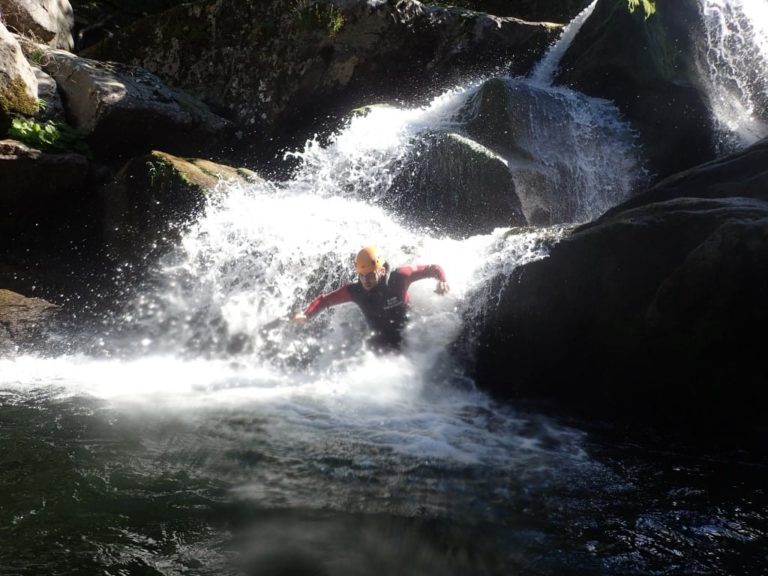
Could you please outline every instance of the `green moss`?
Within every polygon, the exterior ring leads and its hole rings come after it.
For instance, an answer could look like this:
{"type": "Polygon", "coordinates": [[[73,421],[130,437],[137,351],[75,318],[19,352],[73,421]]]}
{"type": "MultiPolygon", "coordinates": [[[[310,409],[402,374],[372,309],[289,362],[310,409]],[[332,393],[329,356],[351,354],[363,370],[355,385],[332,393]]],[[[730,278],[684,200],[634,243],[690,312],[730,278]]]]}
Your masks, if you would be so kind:
{"type": "Polygon", "coordinates": [[[41,67],[46,63],[47,58],[45,53],[36,49],[28,51],[26,55],[28,61],[36,66],[41,67]]]}
{"type": "Polygon", "coordinates": [[[14,76],[5,88],[0,88],[0,111],[6,115],[19,114],[30,116],[36,114],[38,110],[38,104],[37,99],[30,96],[27,91],[27,86],[21,76],[14,76]]]}
{"type": "Polygon", "coordinates": [[[628,0],[628,6],[629,10],[632,14],[640,6],[642,6],[645,16],[646,20],[652,16],[656,11],[655,0],[628,0]]]}
{"type": "Polygon", "coordinates": [[[192,162],[163,152],[154,151],[146,163],[151,185],[161,187],[180,185],[194,190],[199,193],[204,194],[215,186],[217,179],[207,174],[192,162]]]}
{"type": "Polygon", "coordinates": [[[335,37],[345,24],[345,18],[342,12],[338,7],[331,3],[323,3],[311,0],[296,0],[293,9],[293,18],[296,29],[306,32],[310,32],[321,31],[331,39],[335,37]]]}

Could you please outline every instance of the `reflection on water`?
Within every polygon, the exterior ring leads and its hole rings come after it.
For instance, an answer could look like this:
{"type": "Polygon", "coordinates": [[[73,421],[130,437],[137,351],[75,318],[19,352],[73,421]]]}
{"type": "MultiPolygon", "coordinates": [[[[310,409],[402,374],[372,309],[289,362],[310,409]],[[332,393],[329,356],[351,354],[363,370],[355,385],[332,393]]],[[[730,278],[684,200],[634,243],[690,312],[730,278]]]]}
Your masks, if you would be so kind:
{"type": "Polygon", "coordinates": [[[126,574],[646,574],[761,574],[766,552],[766,466],[746,457],[742,462],[691,453],[683,449],[651,450],[635,446],[606,444],[537,416],[515,412],[462,391],[443,403],[428,393],[413,403],[337,406],[312,399],[179,408],[101,400],[67,393],[60,387],[40,387],[20,392],[4,385],[0,398],[0,443],[13,449],[0,452],[0,574],[83,573],[126,574]],[[339,411],[345,411],[348,424],[338,428],[339,411]],[[434,413],[441,413],[442,427],[435,429],[434,413]]]}

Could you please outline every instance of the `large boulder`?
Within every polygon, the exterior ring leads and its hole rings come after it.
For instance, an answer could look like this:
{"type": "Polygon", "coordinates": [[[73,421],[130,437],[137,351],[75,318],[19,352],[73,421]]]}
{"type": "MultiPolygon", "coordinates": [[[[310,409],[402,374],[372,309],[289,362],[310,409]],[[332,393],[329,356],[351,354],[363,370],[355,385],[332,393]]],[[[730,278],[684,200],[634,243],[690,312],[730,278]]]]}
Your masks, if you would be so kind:
{"type": "Polygon", "coordinates": [[[154,151],[149,154],[133,158],[119,172],[113,181],[99,192],[101,239],[107,260],[117,263],[146,264],[170,249],[178,241],[180,232],[196,217],[205,206],[206,198],[220,183],[246,185],[263,182],[258,175],[247,169],[230,167],[201,159],[184,159],[159,151],[154,151]]]}
{"type": "Polygon", "coordinates": [[[617,105],[637,129],[653,172],[663,177],[712,159],[715,153],[715,131],[706,93],[697,65],[697,44],[705,36],[697,0],[680,0],[655,3],[655,12],[649,15],[640,8],[630,12],[628,0],[599,0],[594,12],[582,27],[563,59],[558,80],[589,95],[609,99],[617,105]]]}
{"type": "Polygon", "coordinates": [[[413,147],[409,156],[405,161],[387,196],[387,203],[403,214],[406,219],[415,224],[433,228],[440,232],[460,237],[489,232],[498,227],[527,225],[507,162],[487,148],[461,135],[449,133],[436,134],[423,138],[413,147]]]}
{"type": "Polygon", "coordinates": [[[481,328],[476,363],[478,383],[500,395],[543,398],[585,413],[613,419],[633,419],[684,425],[706,422],[721,431],[725,423],[759,423],[768,398],[768,367],[761,358],[768,342],[763,328],[768,316],[768,204],[763,187],[755,184],[768,178],[768,163],[744,159],[764,154],[765,142],[750,150],[684,174],[642,197],[580,228],[553,248],[548,258],[520,267],[504,283],[498,307],[481,328]]]}
{"type": "MultiPolygon", "coordinates": [[[[42,69],[54,79],[64,99],[68,115],[76,127],[86,132],[95,152],[101,155],[116,155],[162,147],[175,151],[193,153],[213,146],[232,136],[234,129],[230,122],[211,112],[205,105],[186,93],[167,87],[154,75],[142,68],[109,62],[100,62],[82,58],[61,50],[47,50],[41,63],[42,69]]],[[[42,46],[25,43],[25,50],[44,50],[42,46]]]]}
{"type": "Polygon", "coordinates": [[[553,38],[558,26],[532,23],[456,9],[429,7],[412,0],[378,2],[317,0],[298,3],[287,0],[257,1],[211,0],[178,7],[143,20],[85,52],[91,57],[129,62],[150,69],[170,85],[183,88],[215,106],[227,109],[251,130],[275,133],[324,120],[328,114],[343,113],[362,104],[431,95],[463,76],[470,76],[502,66],[519,73],[527,70],[553,38]]]}
{"type": "Polygon", "coordinates": [[[10,355],[23,347],[32,345],[59,311],[60,307],[40,298],[29,298],[5,289],[0,289],[0,356],[10,355]]]}
{"type": "Polygon", "coordinates": [[[29,115],[36,114],[38,107],[37,80],[31,67],[25,58],[20,46],[15,37],[0,23],[0,133],[4,124],[8,123],[11,116],[16,114],[29,115]]]}
{"type": "Polygon", "coordinates": [[[718,424],[737,417],[753,424],[768,402],[768,369],[761,357],[767,343],[762,328],[768,317],[768,303],[763,296],[768,288],[768,202],[741,198],[707,200],[683,198],[641,207],[612,216],[580,230],[554,247],[548,258],[518,268],[501,293],[498,310],[481,332],[475,367],[479,384],[501,396],[543,398],[585,413],[608,418],[685,424],[705,420],[718,424]]]}
{"type": "MultiPolygon", "coordinates": [[[[634,136],[626,123],[622,122],[618,111],[608,102],[587,97],[567,89],[540,86],[519,78],[495,78],[485,82],[469,94],[466,101],[449,121],[453,129],[461,132],[465,143],[473,146],[473,154],[453,154],[443,176],[434,175],[431,166],[448,152],[444,144],[429,154],[415,154],[405,174],[422,179],[422,184],[414,183],[417,189],[432,189],[432,197],[440,195],[441,187],[467,187],[463,195],[477,194],[476,187],[481,184],[488,193],[494,187],[496,192],[477,195],[491,202],[492,197],[496,199],[497,214],[485,223],[499,224],[510,216],[508,201],[512,197],[520,204],[525,221],[533,226],[588,221],[630,196],[644,176],[642,163],[638,159],[634,136]],[[471,162],[462,168],[462,163],[478,158],[478,150],[483,150],[485,159],[493,158],[493,170],[477,173],[473,180],[468,179],[475,169],[471,162]]],[[[490,205],[476,216],[479,223],[493,210],[490,205]]],[[[476,219],[465,211],[463,219],[476,219]]]]}
{"type": "Polygon", "coordinates": [[[55,48],[70,50],[74,47],[72,32],[74,27],[74,16],[72,8],[68,0],[0,0],[0,12],[6,25],[22,35],[45,43],[55,48]]]}

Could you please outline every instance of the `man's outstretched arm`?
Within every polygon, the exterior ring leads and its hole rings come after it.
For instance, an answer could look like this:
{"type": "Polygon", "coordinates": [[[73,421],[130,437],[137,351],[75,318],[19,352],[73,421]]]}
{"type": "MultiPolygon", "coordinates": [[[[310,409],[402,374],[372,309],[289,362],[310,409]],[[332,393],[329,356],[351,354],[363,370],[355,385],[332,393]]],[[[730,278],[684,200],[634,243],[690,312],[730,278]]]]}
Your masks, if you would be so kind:
{"type": "Polygon", "coordinates": [[[423,265],[405,266],[397,269],[405,277],[408,287],[412,283],[416,281],[428,278],[433,278],[439,280],[435,291],[439,294],[444,294],[448,292],[449,288],[444,270],[439,265],[434,264],[430,265],[423,265]]]}
{"type": "Polygon", "coordinates": [[[314,299],[303,312],[298,313],[294,318],[294,322],[302,322],[313,317],[323,310],[336,305],[352,301],[352,295],[349,289],[349,285],[346,285],[334,291],[320,296],[314,299]]]}

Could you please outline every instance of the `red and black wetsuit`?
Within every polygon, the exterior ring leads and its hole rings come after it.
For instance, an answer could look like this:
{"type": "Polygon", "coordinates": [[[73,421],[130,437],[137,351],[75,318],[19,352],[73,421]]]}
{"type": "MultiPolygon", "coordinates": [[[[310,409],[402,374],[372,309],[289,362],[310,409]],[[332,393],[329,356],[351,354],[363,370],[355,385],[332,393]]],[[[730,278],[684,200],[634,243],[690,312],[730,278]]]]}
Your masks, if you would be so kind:
{"type": "Polygon", "coordinates": [[[385,264],[388,274],[370,291],[365,290],[359,281],[345,285],[335,291],[320,296],[310,303],[304,314],[310,318],[326,308],[347,302],[354,302],[360,307],[370,327],[375,333],[372,343],[376,345],[391,348],[399,347],[401,340],[401,332],[407,321],[409,297],[408,290],[412,282],[428,278],[434,278],[440,281],[446,281],[443,269],[437,265],[404,266],[389,272],[389,265],[385,264]]]}

